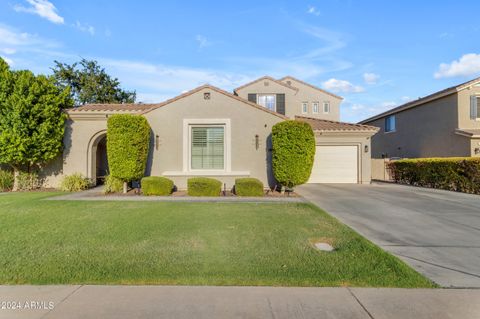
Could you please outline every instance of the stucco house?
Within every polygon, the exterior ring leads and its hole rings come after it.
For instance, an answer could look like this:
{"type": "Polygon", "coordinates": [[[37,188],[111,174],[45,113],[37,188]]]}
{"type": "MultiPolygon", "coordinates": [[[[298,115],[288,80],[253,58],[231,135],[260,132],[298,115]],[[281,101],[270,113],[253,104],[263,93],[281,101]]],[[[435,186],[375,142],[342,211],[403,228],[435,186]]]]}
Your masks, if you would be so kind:
{"type": "Polygon", "coordinates": [[[362,121],[361,124],[370,125],[380,128],[379,133],[372,137],[372,158],[389,158],[393,157],[408,158],[437,157],[476,157],[480,156],[480,77],[469,81],[440,91],[397,107],[362,121]]]}
{"type": "Polygon", "coordinates": [[[94,180],[109,173],[105,142],[107,118],[111,115],[125,113],[145,116],[151,127],[152,135],[146,175],[165,176],[173,180],[178,188],[186,188],[187,179],[194,176],[207,176],[221,180],[229,189],[238,177],[254,177],[260,179],[266,187],[275,185],[271,164],[271,129],[274,124],[290,119],[308,122],[314,129],[317,145],[314,168],[309,182],[370,183],[370,137],[379,130],[371,126],[339,122],[339,108],[342,98],[291,77],[278,80],[268,77],[263,77],[234,90],[234,94],[210,85],[204,85],[158,104],[91,104],[68,110],[63,156],[42,171],[48,185],[56,186],[64,175],[80,173],[94,180]]]}

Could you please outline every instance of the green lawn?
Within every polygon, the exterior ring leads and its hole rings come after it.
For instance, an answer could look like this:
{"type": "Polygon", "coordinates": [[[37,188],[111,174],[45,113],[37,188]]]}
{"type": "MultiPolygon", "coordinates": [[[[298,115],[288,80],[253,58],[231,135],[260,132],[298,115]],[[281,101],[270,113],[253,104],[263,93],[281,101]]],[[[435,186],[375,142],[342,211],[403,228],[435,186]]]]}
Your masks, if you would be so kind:
{"type": "Polygon", "coordinates": [[[0,284],[165,284],[198,285],[262,285],[285,286],[378,286],[401,287],[430,287],[434,285],[396,258],[383,251],[324,212],[308,204],[195,203],[50,201],[40,200],[55,193],[18,193],[0,195],[0,284]],[[339,249],[333,253],[320,252],[312,247],[311,242],[320,238],[331,243],[339,249]]]}

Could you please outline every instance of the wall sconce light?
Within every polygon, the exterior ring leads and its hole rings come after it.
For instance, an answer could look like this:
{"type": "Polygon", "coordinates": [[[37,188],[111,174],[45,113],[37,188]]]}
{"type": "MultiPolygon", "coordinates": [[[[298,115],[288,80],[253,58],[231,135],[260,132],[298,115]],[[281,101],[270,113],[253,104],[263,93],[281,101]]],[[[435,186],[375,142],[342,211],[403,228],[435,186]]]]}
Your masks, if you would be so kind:
{"type": "Polygon", "coordinates": [[[369,147],[370,146],[366,145],[364,147],[364,152],[367,153],[369,152],[369,147]]]}
{"type": "Polygon", "coordinates": [[[156,135],[155,138],[155,149],[158,150],[159,148],[159,135],[156,135]]]}
{"type": "Polygon", "coordinates": [[[480,148],[476,148],[475,147],[474,152],[476,155],[480,154],[480,148]]]}
{"type": "Polygon", "coordinates": [[[255,136],[255,147],[257,151],[259,148],[259,136],[257,133],[255,136]]]}

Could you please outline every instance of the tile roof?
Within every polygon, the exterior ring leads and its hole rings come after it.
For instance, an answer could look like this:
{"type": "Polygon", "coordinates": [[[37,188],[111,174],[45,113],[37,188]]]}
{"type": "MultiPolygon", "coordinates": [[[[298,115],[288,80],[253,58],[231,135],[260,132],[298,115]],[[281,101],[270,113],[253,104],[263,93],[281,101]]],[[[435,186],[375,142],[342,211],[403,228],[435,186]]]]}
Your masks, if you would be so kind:
{"type": "Polygon", "coordinates": [[[67,110],[69,112],[73,112],[77,113],[91,111],[105,112],[106,111],[117,111],[134,112],[136,113],[148,110],[157,105],[158,104],[150,104],[132,103],[124,104],[116,103],[118,104],[112,103],[110,104],[107,103],[103,104],[88,104],[67,110]]]}
{"type": "Polygon", "coordinates": [[[337,95],[322,89],[309,83],[305,82],[294,77],[288,75],[278,80],[279,81],[283,81],[287,79],[289,79],[293,80],[302,84],[310,87],[314,89],[329,95],[342,100],[345,99],[342,97],[337,95]]]}
{"type": "Polygon", "coordinates": [[[374,116],[366,119],[359,122],[361,124],[367,123],[389,115],[397,113],[407,109],[422,105],[422,104],[433,101],[440,98],[456,93],[470,86],[475,84],[480,81],[480,77],[471,80],[442,90],[418,99],[404,104],[374,116]]]}
{"type": "Polygon", "coordinates": [[[376,132],[380,129],[373,126],[357,124],[341,122],[327,120],[308,117],[300,116],[296,116],[295,119],[310,124],[310,125],[314,131],[329,132],[337,131],[340,132],[348,132],[363,131],[376,132]]]}
{"type": "Polygon", "coordinates": [[[79,107],[67,110],[67,113],[74,114],[79,114],[84,112],[88,113],[103,112],[129,112],[141,114],[145,114],[149,112],[191,95],[204,89],[209,89],[216,92],[239,101],[265,112],[283,119],[288,119],[284,115],[270,110],[257,104],[251,102],[233,94],[211,85],[205,84],[175,97],[160,103],[150,104],[142,104],[138,103],[128,104],[89,104],[79,107]]]}
{"type": "Polygon", "coordinates": [[[279,80],[277,80],[269,76],[264,76],[252,81],[247,83],[241,86],[234,89],[234,92],[238,92],[236,91],[239,90],[249,86],[260,81],[265,80],[269,80],[276,83],[280,85],[296,91],[300,90],[299,89],[295,87],[282,82],[279,80]]]}

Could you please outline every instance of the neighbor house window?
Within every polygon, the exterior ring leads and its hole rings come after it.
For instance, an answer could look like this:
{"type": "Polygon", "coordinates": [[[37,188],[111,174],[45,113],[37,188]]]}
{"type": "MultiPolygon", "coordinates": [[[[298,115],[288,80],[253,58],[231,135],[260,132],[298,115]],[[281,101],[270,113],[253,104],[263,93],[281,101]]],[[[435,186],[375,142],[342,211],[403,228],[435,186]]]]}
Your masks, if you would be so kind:
{"type": "Polygon", "coordinates": [[[395,115],[391,115],[385,118],[385,132],[392,132],[396,130],[396,120],[395,115]]]}
{"type": "Polygon", "coordinates": [[[480,119],[480,96],[474,95],[475,96],[471,96],[471,108],[470,114],[471,112],[471,118],[476,120],[480,119]]]}
{"type": "Polygon", "coordinates": [[[303,102],[302,105],[302,112],[303,114],[307,114],[308,112],[308,104],[307,102],[303,102]]]}
{"type": "Polygon", "coordinates": [[[319,113],[319,103],[317,102],[313,102],[312,107],[312,112],[315,113],[319,113]]]}
{"type": "Polygon", "coordinates": [[[191,128],[191,169],[196,170],[223,170],[225,161],[225,130],[223,126],[211,126],[197,127],[195,126],[191,128]]]}
{"type": "Polygon", "coordinates": [[[323,113],[330,113],[330,103],[328,102],[324,102],[323,105],[323,113]]]}
{"type": "Polygon", "coordinates": [[[257,104],[258,104],[272,111],[276,111],[276,102],[275,95],[260,95],[260,93],[257,97],[257,104]]]}

